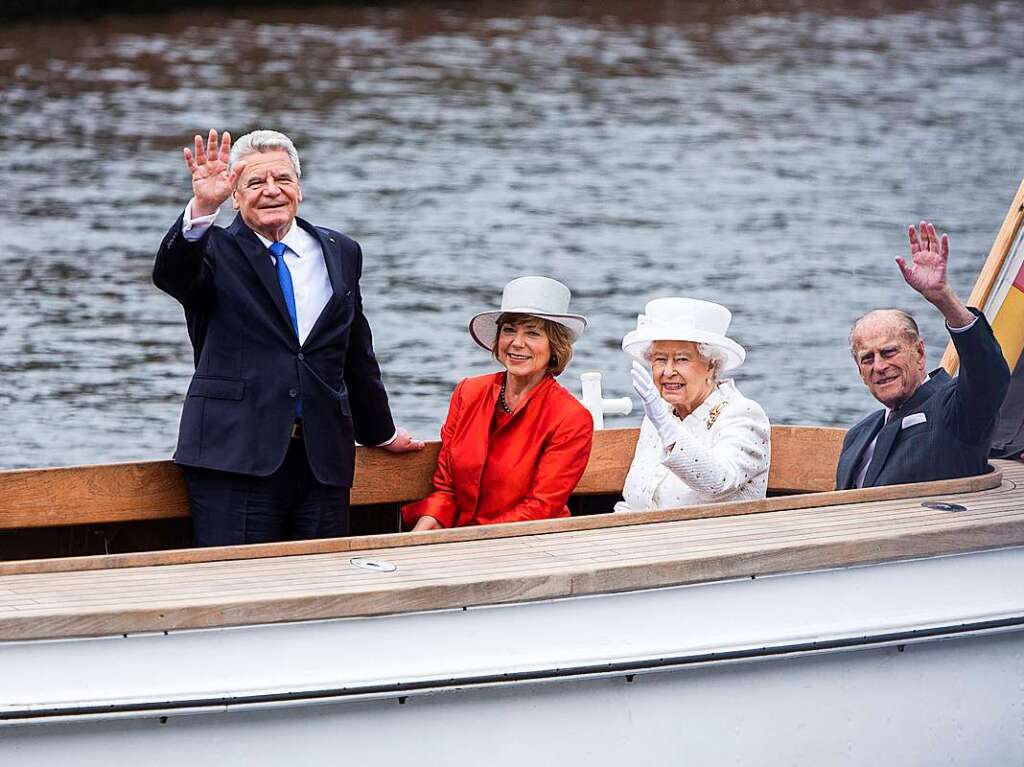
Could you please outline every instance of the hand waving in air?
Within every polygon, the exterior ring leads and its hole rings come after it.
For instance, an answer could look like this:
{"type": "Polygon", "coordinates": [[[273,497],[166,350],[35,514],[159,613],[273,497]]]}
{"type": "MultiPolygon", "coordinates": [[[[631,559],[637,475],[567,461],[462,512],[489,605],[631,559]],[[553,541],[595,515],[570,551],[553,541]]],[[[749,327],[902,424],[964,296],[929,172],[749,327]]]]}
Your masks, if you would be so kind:
{"type": "Polygon", "coordinates": [[[229,132],[224,132],[218,142],[217,130],[211,129],[206,144],[198,133],[194,138],[194,152],[188,148],[184,148],[184,157],[192,178],[193,193],[195,198],[192,214],[196,216],[204,216],[216,212],[220,206],[231,194],[240,175],[244,170],[246,163],[242,161],[237,162],[234,167],[229,169],[231,138],[229,132]]]}
{"type": "Polygon", "coordinates": [[[895,258],[906,282],[924,298],[940,310],[950,327],[965,327],[975,319],[956,295],[947,279],[947,267],[949,255],[949,239],[946,233],[939,238],[932,223],[922,221],[919,226],[920,233],[911,225],[908,229],[912,264],[908,265],[902,257],[895,258]]]}
{"type": "Polygon", "coordinates": [[[948,288],[947,275],[947,266],[949,254],[949,240],[947,234],[943,234],[940,240],[932,223],[928,222],[920,222],[920,236],[913,225],[908,228],[912,264],[908,266],[903,258],[897,256],[896,261],[900,268],[907,283],[916,291],[932,303],[948,288]]]}

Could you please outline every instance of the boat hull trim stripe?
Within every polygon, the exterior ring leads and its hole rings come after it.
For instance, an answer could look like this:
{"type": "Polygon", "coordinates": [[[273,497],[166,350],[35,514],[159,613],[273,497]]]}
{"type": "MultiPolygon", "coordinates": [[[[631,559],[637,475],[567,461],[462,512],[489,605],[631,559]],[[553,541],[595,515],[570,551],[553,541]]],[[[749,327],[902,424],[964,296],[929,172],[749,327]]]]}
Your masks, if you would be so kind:
{"type": "Polygon", "coordinates": [[[497,674],[375,685],[175,701],[160,701],[46,708],[8,708],[0,712],[0,727],[23,724],[68,722],[93,719],[148,717],[213,713],[256,707],[305,705],[397,697],[399,704],[406,697],[476,688],[552,682],[563,680],[653,673],[743,662],[763,661],[823,653],[846,652],[933,641],[950,640],[1001,633],[1024,631],[1024,613],[1006,617],[859,636],[841,636],[820,640],[663,657],[519,671],[497,674]]]}

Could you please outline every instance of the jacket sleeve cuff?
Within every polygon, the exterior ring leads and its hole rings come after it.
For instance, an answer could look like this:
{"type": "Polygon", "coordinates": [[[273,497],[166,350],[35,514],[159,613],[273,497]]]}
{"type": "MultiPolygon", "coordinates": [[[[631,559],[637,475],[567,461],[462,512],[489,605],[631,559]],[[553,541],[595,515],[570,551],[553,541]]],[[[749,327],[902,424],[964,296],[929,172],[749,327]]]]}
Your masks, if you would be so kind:
{"type": "Polygon", "coordinates": [[[206,216],[192,216],[193,205],[195,198],[192,198],[186,206],[183,213],[182,220],[182,235],[188,241],[193,242],[201,239],[213,224],[219,213],[219,210],[206,216]]]}
{"type": "Polygon", "coordinates": [[[390,438],[385,441],[378,443],[375,447],[385,447],[389,445],[395,441],[398,437],[398,432],[397,427],[395,431],[390,438]]]}
{"type": "Polygon", "coordinates": [[[449,528],[454,525],[456,511],[453,500],[448,494],[435,492],[422,500],[403,506],[402,511],[403,520],[406,526],[411,529],[421,517],[430,516],[437,520],[442,527],[449,528]]]}

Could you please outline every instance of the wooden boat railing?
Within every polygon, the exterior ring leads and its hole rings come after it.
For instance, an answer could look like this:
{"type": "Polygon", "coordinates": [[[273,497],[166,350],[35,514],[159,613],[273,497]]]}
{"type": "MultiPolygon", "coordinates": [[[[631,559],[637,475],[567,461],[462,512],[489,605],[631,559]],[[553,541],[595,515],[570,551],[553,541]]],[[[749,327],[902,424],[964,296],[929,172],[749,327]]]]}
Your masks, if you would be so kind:
{"type": "MultiPolygon", "coordinates": [[[[845,431],[821,427],[775,426],[772,433],[772,463],[769,476],[769,498],[739,503],[716,503],[670,510],[615,515],[607,514],[411,534],[399,533],[332,539],[198,549],[177,549],[41,559],[8,558],[16,561],[0,562],[0,574],[86,570],[310,554],[541,534],[551,532],[737,515],[944,494],[968,493],[1000,486],[1001,471],[964,479],[846,491],[833,491],[835,466],[845,431]]],[[[153,521],[188,518],[187,498],[179,470],[168,461],[61,468],[0,471],[0,532],[60,526],[153,521]]],[[[374,505],[396,504],[421,497],[428,492],[439,443],[431,443],[421,453],[396,455],[374,448],[358,448],[356,480],[352,495],[354,513],[374,505]]],[[[597,431],[590,462],[575,497],[619,495],[638,437],[636,428],[597,431]]]]}
{"type": "MultiPolygon", "coordinates": [[[[147,462],[39,469],[0,471],[0,530],[70,525],[185,518],[189,516],[186,489],[179,469],[170,461],[147,462]]],[[[770,491],[775,494],[817,492],[833,489],[835,467],[844,430],[818,427],[775,426],[772,433],[772,462],[769,479],[770,491]]],[[[351,494],[352,507],[403,503],[423,497],[431,491],[431,480],[440,444],[432,441],[422,452],[397,455],[376,448],[357,447],[355,482],[351,494]]],[[[638,430],[634,428],[596,431],[592,456],[574,495],[619,494],[634,453],[638,430]]]]}

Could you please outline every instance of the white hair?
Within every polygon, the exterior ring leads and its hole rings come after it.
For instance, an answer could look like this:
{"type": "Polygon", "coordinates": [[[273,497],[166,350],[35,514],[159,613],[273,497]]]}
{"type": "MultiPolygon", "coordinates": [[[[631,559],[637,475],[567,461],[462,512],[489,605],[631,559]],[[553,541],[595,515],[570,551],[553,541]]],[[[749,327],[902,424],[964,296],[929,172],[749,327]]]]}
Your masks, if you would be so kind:
{"type": "Polygon", "coordinates": [[[712,369],[712,373],[714,380],[718,381],[718,375],[727,361],[728,357],[725,351],[720,347],[716,345],[707,343],[697,343],[698,352],[708,363],[712,369]]]}
{"type": "Polygon", "coordinates": [[[297,150],[289,137],[277,131],[269,130],[256,130],[242,136],[233,143],[228,164],[233,165],[241,159],[251,154],[279,150],[286,151],[295,169],[297,176],[301,178],[301,169],[297,150]]]}
{"type": "MultiPolygon", "coordinates": [[[[696,344],[697,350],[702,360],[708,364],[712,376],[712,380],[719,381],[719,373],[728,360],[726,352],[720,347],[714,344],[700,342],[696,344]]],[[[651,360],[653,341],[644,351],[642,356],[650,363],[651,360]]]]}

